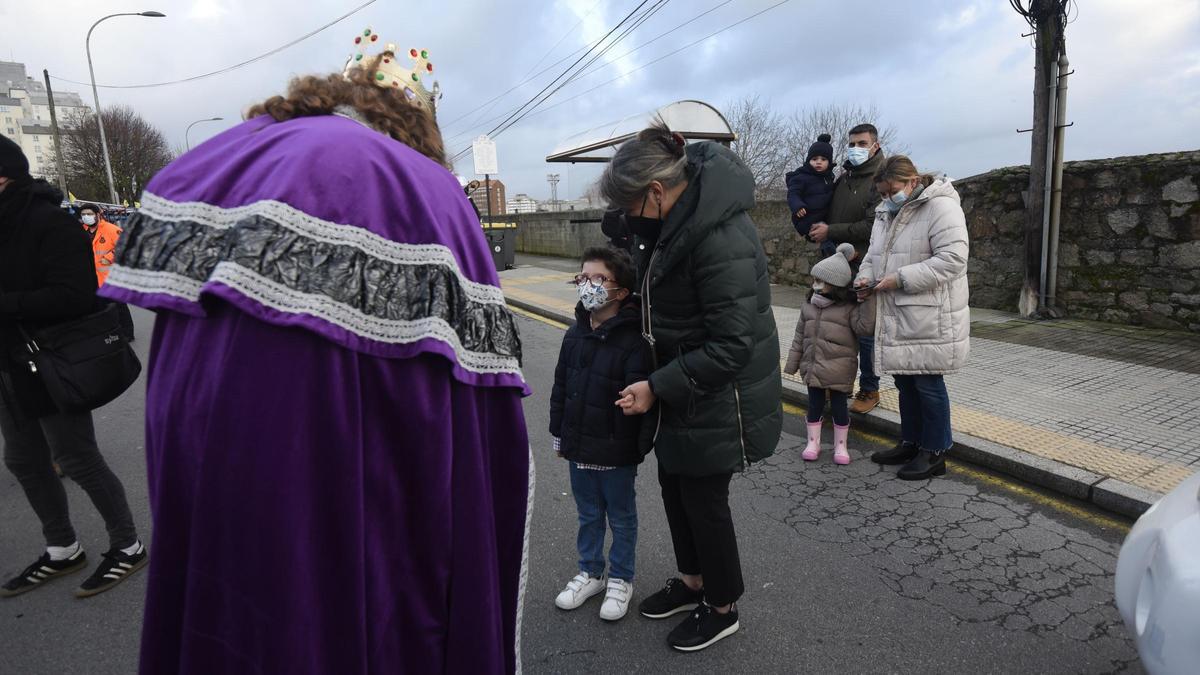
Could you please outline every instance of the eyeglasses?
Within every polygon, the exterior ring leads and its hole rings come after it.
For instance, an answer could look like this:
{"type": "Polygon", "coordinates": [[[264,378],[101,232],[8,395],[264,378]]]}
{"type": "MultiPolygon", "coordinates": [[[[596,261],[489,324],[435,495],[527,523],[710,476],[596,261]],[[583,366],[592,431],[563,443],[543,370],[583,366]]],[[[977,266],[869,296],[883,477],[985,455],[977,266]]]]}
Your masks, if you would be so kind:
{"type": "Polygon", "coordinates": [[[581,273],[576,275],[571,282],[567,282],[574,285],[579,285],[586,282],[590,282],[596,285],[602,285],[609,282],[615,282],[615,280],[602,274],[585,275],[581,273]]]}

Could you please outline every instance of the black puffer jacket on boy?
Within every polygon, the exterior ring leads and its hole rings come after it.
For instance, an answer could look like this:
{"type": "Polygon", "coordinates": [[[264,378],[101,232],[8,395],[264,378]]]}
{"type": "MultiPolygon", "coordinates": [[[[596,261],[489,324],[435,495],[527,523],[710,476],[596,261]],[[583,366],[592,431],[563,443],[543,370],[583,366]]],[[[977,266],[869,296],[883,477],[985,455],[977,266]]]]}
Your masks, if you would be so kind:
{"type": "Polygon", "coordinates": [[[649,347],[641,334],[641,306],[636,297],[625,301],[617,314],[593,331],[590,314],[579,305],[576,309],[577,323],[568,329],[561,348],[551,397],[550,434],[561,439],[560,451],[565,458],[580,463],[602,466],[625,466],[639,464],[650,450],[657,419],[656,410],[644,415],[626,416],[615,403],[620,397],[619,392],[629,385],[647,379],[650,373],[649,347]]]}

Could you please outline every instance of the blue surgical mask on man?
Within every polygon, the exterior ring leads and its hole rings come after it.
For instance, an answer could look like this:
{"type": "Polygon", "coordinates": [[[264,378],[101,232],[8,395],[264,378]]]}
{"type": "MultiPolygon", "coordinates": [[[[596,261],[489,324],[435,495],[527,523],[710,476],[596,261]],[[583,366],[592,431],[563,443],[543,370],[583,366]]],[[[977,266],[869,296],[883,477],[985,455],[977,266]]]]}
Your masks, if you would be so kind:
{"type": "Polygon", "coordinates": [[[847,148],[846,156],[850,163],[855,166],[859,166],[866,162],[870,157],[870,152],[868,148],[854,147],[847,148]]]}

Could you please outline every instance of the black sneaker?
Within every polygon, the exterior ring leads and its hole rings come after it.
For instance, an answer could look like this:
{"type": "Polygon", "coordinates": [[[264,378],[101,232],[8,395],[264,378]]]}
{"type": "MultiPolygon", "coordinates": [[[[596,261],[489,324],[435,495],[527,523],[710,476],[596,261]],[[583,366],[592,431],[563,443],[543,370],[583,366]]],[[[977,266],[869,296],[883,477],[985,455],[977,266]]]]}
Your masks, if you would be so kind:
{"type": "Polygon", "coordinates": [[[679,578],[670,578],[664,588],[643,600],[639,606],[639,611],[643,616],[653,619],[663,619],[681,612],[686,612],[696,609],[703,600],[703,590],[693,591],[679,578]]]}
{"type": "Polygon", "coordinates": [[[0,588],[0,597],[12,597],[33,590],[49,580],[75,572],[86,567],[87,563],[86,555],[81,547],[75,554],[65,560],[51,561],[49,553],[45,553],[34,563],[26,568],[17,576],[11,579],[0,588]]]}
{"type": "Polygon", "coordinates": [[[75,597],[82,598],[93,596],[106,591],[123,581],[135,572],[145,566],[148,561],[148,551],[139,541],[137,551],[132,554],[126,554],[118,549],[113,549],[103,554],[103,559],[95,571],[75,592],[75,597]]]}
{"type": "Polygon", "coordinates": [[[739,631],[738,613],[735,607],[725,614],[718,613],[707,604],[701,604],[692,614],[668,634],[668,643],[677,650],[688,652],[699,651],[739,631]]]}

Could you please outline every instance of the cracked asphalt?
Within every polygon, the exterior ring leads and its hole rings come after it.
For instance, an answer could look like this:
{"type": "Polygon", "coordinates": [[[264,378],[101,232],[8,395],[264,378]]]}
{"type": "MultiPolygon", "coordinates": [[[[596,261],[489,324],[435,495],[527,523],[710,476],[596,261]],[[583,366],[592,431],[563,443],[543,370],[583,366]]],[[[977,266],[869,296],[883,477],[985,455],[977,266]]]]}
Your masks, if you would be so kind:
{"type": "MultiPolygon", "coordinates": [[[[632,614],[612,625],[598,619],[599,598],[570,613],[554,608],[553,598],[576,570],[576,516],[564,462],[552,456],[548,432],[548,395],[562,331],[542,322],[521,318],[526,376],[535,393],[524,404],[538,471],[523,633],[523,659],[526,673],[696,672],[771,673],[1143,673],[1112,600],[1112,573],[1128,522],[956,463],[945,479],[903,483],[862,455],[894,441],[852,432],[851,449],[856,460],[846,467],[834,466],[827,455],[811,465],[799,459],[803,421],[789,415],[780,452],[733,479],[731,498],[748,592],[739,603],[742,631],[703,653],[683,654],[671,651],[664,641],[675,620],[655,622],[632,614]]],[[[145,580],[139,575],[111,592],[83,602],[71,597],[75,577],[0,603],[0,673],[135,673],[145,580]]],[[[101,448],[125,484],[140,531],[150,540],[141,421],[141,386],[96,415],[101,448]]],[[[676,573],[651,455],[637,478],[640,523],[635,603],[676,573]]],[[[0,573],[7,577],[32,560],[41,544],[37,523],[12,475],[0,470],[0,573]]],[[[104,527],[84,495],[68,482],[73,518],[84,545],[94,553],[104,549],[104,527]]],[[[151,316],[135,311],[142,358],[149,343],[151,316]]]]}
{"type": "MultiPolygon", "coordinates": [[[[695,672],[828,673],[1143,673],[1113,601],[1113,571],[1128,521],[955,463],[946,478],[915,482],[895,480],[893,470],[866,461],[865,454],[895,441],[852,432],[852,463],[842,468],[831,463],[827,427],[823,460],[810,464],[799,459],[804,421],[789,414],[779,453],[733,479],[731,499],[748,593],[739,601],[741,632],[703,652],[685,655],[668,649],[664,638],[677,620],[653,621],[631,614],[614,625],[598,619],[599,598],[570,613],[556,609],[552,599],[576,570],[574,543],[576,517],[565,464],[549,451],[548,395],[562,330],[522,317],[526,377],[535,391],[524,407],[539,471],[523,638],[524,665],[528,673],[695,672]]],[[[652,455],[642,467],[638,479],[639,535],[635,603],[676,573],[652,455]]]]}

